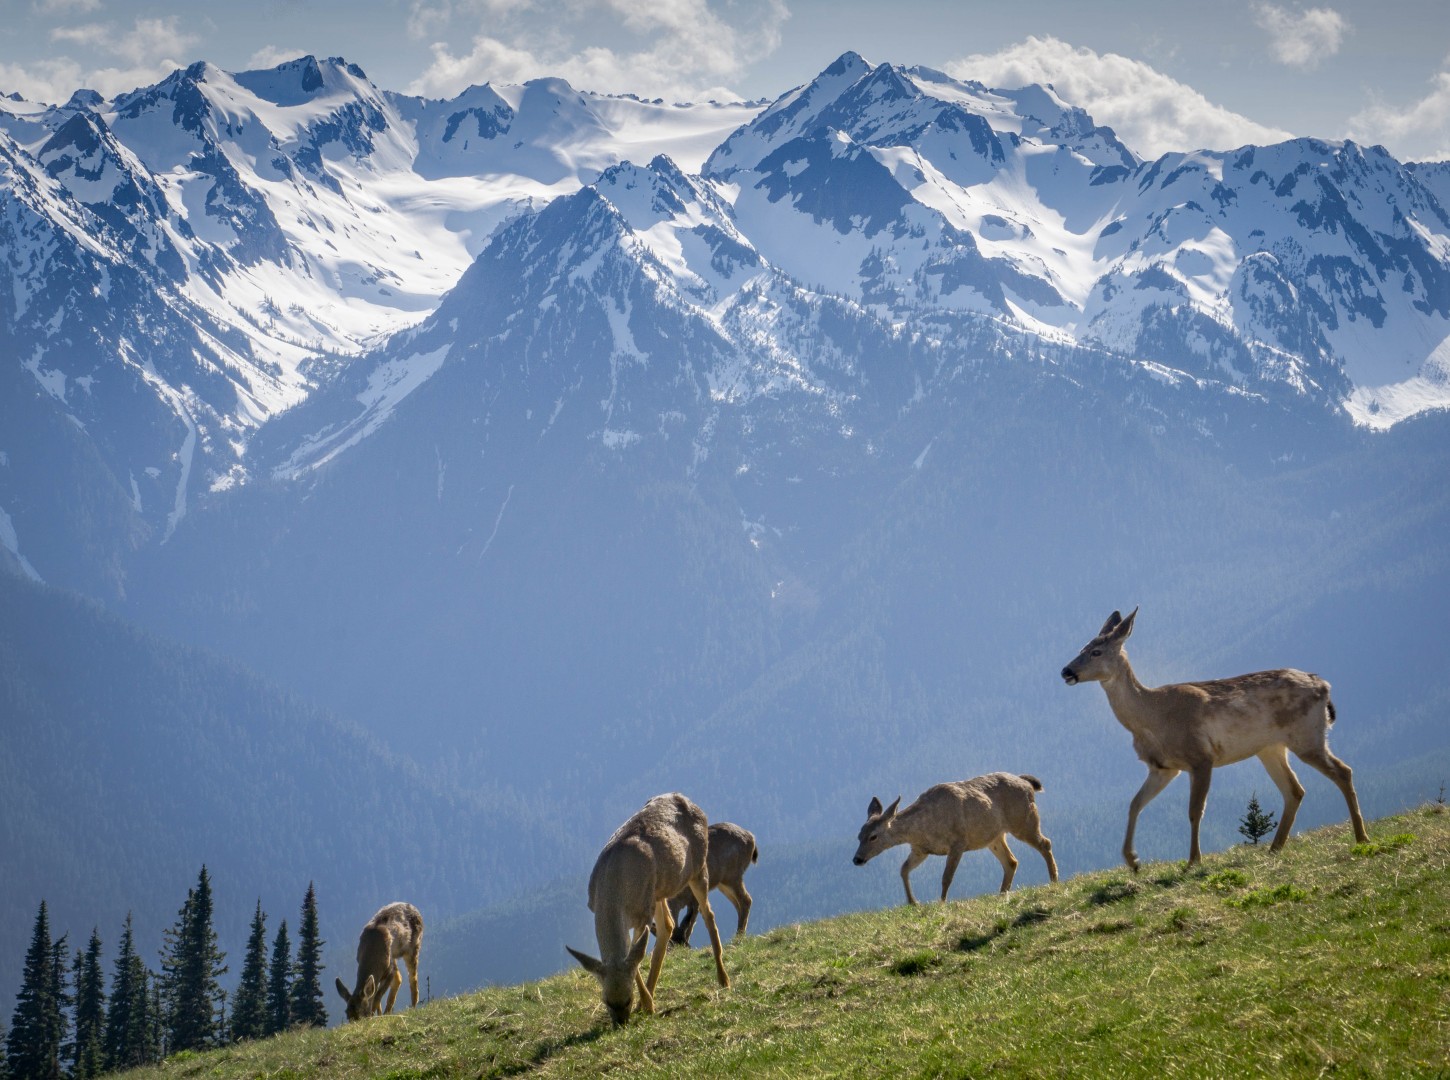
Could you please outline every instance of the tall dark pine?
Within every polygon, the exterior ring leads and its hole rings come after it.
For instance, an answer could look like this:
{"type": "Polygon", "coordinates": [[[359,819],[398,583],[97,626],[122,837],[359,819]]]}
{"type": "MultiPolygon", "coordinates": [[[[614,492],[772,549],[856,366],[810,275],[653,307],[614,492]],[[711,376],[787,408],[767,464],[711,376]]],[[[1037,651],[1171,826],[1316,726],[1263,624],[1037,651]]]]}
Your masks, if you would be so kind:
{"type": "Polygon", "coordinates": [[[294,1026],[326,1027],[328,1019],[321,984],[322,959],[321,948],[324,943],[319,937],[318,917],[314,885],[310,882],[302,907],[294,982],[292,986],[292,1022],[294,1026]]]}
{"type": "Polygon", "coordinates": [[[148,972],[134,945],[132,915],[127,914],[113,971],[109,1006],[106,1016],[104,1039],[104,1060],[106,1072],[135,1067],[153,1061],[149,1037],[150,1011],[148,972]]]}
{"type": "Polygon", "coordinates": [[[203,865],[196,887],[188,891],[187,899],[180,910],[176,926],[168,934],[162,957],[163,996],[165,1003],[167,1053],[206,1049],[222,1041],[220,1012],[225,999],[218,978],[228,971],[213,928],[213,905],[209,875],[203,865]]]}
{"type": "Polygon", "coordinates": [[[89,1080],[105,1071],[105,1036],[106,1022],[104,980],[101,962],[102,944],[96,927],[93,931],[85,953],[77,952],[74,979],[74,1034],[71,1075],[76,1080],[89,1080]]]}
{"type": "Polygon", "coordinates": [[[267,1024],[266,1033],[270,1035],[288,1030],[292,1026],[291,1007],[292,966],[286,920],[280,923],[274,942],[269,970],[267,997],[267,1024]]]}
{"type": "Polygon", "coordinates": [[[251,927],[239,983],[233,1002],[230,1033],[232,1041],[260,1038],[267,1033],[268,1020],[267,1001],[267,956],[265,934],[265,915],[258,900],[251,927]]]}
{"type": "Polygon", "coordinates": [[[42,900],[25,960],[22,985],[6,1040],[6,1056],[9,1073],[14,1080],[59,1080],[61,1075],[60,1056],[66,1028],[62,1007],[63,985],[58,984],[56,965],[56,947],[63,945],[64,937],[57,943],[51,943],[46,903],[42,900]]]}

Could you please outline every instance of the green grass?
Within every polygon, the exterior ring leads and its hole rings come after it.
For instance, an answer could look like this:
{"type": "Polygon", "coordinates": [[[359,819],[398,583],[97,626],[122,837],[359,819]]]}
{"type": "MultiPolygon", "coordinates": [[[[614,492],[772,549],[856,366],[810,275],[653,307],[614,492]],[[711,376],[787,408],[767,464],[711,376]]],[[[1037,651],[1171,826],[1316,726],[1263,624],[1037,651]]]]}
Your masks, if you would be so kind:
{"type": "Polygon", "coordinates": [[[165,1063],[142,1076],[293,1080],[328,1078],[564,1077],[802,1076],[1018,1077],[1450,1076],[1450,816],[1433,806],[1372,824],[1373,858],[1352,845],[1347,824],[1294,837],[1278,857],[1259,845],[1208,856],[1201,868],[1156,863],[1135,877],[1117,869],[999,896],[865,913],[777,929],[726,947],[733,988],[718,990],[708,949],[671,951],[657,995],[659,1014],[610,1027],[593,978],[579,971],[523,986],[487,990],[331,1031],[303,1032],[165,1063]]]}

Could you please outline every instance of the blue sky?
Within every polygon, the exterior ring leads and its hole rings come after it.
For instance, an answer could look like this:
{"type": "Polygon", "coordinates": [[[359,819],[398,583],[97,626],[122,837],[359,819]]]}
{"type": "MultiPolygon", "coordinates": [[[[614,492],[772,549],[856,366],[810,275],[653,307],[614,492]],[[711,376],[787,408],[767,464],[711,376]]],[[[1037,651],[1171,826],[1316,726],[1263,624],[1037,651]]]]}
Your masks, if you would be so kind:
{"type": "Polygon", "coordinates": [[[203,58],[231,71],[270,64],[305,53],[346,56],[383,87],[448,97],[476,81],[514,82],[542,75],[562,75],[580,88],[683,99],[774,96],[807,79],[848,48],[871,60],[926,65],[1003,86],[1047,80],[1146,155],[1201,146],[1227,147],[1297,134],[1383,144],[1402,159],[1450,158],[1450,17],[1443,0],[1337,0],[1313,6],[1267,0],[1098,0],[930,3],[917,0],[587,0],[261,0],[251,5],[173,0],[0,0],[0,90],[40,100],[62,100],[82,85],[110,94],[153,82],[175,67],[203,58]]]}

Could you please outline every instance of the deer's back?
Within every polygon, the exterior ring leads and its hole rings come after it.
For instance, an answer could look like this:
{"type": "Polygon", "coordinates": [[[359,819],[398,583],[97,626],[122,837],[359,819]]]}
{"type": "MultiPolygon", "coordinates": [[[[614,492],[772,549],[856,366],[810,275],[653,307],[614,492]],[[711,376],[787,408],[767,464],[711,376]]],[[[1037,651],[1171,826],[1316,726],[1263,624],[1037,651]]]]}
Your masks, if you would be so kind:
{"type": "Polygon", "coordinates": [[[1328,716],[1325,707],[1331,687],[1322,677],[1294,669],[1273,669],[1222,679],[1169,685],[1161,688],[1172,724],[1163,725],[1159,755],[1167,764],[1182,767],[1206,753],[1219,765],[1250,757],[1269,746],[1283,744],[1293,748],[1321,743],[1328,716]]]}
{"type": "Polygon", "coordinates": [[[605,845],[595,863],[589,883],[589,909],[599,914],[602,904],[647,915],[657,901],[670,899],[705,869],[709,827],[703,811],[682,794],[674,793],[655,797],[618,828],[605,845]]]}
{"type": "Polygon", "coordinates": [[[750,866],[756,850],[755,838],[749,831],[733,823],[721,822],[709,825],[708,868],[709,882],[713,885],[721,881],[738,881],[750,866]]]}
{"type": "Polygon", "coordinates": [[[409,954],[423,931],[423,921],[420,913],[414,905],[404,902],[395,902],[380,909],[369,921],[360,935],[358,950],[358,962],[386,963],[391,960],[409,954]]]}
{"type": "Polygon", "coordinates": [[[1034,790],[1031,783],[1014,774],[996,772],[961,781],[939,784],[929,789],[901,814],[901,819],[909,819],[912,828],[927,833],[940,844],[971,849],[987,845],[1024,815],[1034,802],[1034,790]]]}

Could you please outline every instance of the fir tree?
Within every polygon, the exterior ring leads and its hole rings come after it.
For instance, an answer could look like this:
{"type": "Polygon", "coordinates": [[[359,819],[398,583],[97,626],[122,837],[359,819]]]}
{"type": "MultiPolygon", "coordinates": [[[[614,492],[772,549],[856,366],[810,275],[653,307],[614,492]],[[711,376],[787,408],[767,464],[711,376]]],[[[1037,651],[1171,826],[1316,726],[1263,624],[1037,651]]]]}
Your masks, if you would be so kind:
{"type": "Polygon", "coordinates": [[[71,1076],[79,1080],[89,1080],[105,1070],[105,1035],[106,1023],[104,981],[101,962],[102,945],[97,928],[93,928],[92,936],[84,953],[77,952],[74,977],[74,1035],[71,1076]]]}
{"type": "Polygon", "coordinates": [[[267,1024],[266,1033],[270,1035],[288,1030],[291,1026],[291,993],[292,967],[286,921],[282,920],[274,942],[270,964],[267,997],[267,1024]]]}
{"type": "Polygon", "coordinates": [[[55,946],[51,941],[46,903],[42,900],[24,964],[22,985],[6,1040],[6,1056],[9,1073],[16,1080],[57,1080],[61,1076],[60,1051],[64,1036],[64,1023],[55,968],[55,946]]]}
{"type": "Polygon", "coordinates": [[[51,981],[56,1002],[55,1022],[57,1046],[62,1060],[67,1060],[73,1055],[73,1045],[67,1041],[70,1030],[69,1013],[74,1001],[69,989],[68,969],[70,956],[67,942],[69,935],[64,935],[52,945],[51,972],[51,981]]]}
{"type": "Polygon", "coordinates": [[[310,882],[302,907],[294,982],[292,986],[292,1023],[296,1026],[326,1027],[328,1019],[321,984],[321,946],[326,943],[319,939],[318,918],[314,885],[310,882]]]}
{"type": "Polygon", "coordinates": [[[127,913],[112,978],[109,1007],[107,1011],[104,1041],[104,1059],[106,1071],[114,1071],[138,1066],[152,1060],[148,1047],[148,988],[147,969],[134,947],[132,916],[127,913]]]}
{"type": "Polygon", "coordinates": [[[1271,832],[1275,827],[1275,815],[1271,812],[1265,813],[1260,806],[1255,792],[1251,796],[1245,817],[1241,819],[1239,832],[1247,838],[1247,843],[1257,845],[1259,839],[1271,832]]]}
{"type": "Polygon", "coordinates": [[[219,1014],[224,998],[218,979],[227,969],[212,923],[213,904],[208,873],[203,865],[196,887],[188,890],[187,898],[178,914],[178,922],[166,935],[166,944],[162,952],[163,999],[165,1006],[165,1033],[168,1053],[206,1049],[222,1041],[219,1014]]]}
{"type": "Polygon", "coordinates": [[[267,958],[265,934],[265,915],[258,900],[247,945],[246,953],[232,1010],[231,1037],[233,1041],[259,1038],[266,1034],[268,1026],[267,993],[267,958]]]}

